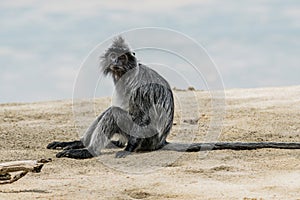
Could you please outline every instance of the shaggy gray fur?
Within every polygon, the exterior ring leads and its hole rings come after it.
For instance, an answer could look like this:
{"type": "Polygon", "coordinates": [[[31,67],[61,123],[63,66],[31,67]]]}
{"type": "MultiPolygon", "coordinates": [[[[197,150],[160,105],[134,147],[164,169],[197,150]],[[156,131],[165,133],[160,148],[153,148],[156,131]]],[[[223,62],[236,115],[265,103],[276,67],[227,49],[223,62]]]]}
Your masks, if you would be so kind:
{"type": "Polygon", "coordinates": [[[127,143],[125,150],[118,153],[116,157],[123,157],[133,151],[144,151],[155,150],[163,147],[166,143],[166,138],[170,131],[172,126],[174,113],[174,105],[173,94],[167,81],[155,71],[142,64],[138,63],[133,53],[122,37],[119,37],[114,40],[112,45],[107,50],[102,57],[101,66],[101,70],[104,75],[111,75],[115,84],[115,92],[113,98],[113,105],[98,117],[87,130],[81,139],[83,144],[93,156],[99,155],[101,150],[106,146],[114,135],[118,135],[121,138],[120,143],[127,143]]]}

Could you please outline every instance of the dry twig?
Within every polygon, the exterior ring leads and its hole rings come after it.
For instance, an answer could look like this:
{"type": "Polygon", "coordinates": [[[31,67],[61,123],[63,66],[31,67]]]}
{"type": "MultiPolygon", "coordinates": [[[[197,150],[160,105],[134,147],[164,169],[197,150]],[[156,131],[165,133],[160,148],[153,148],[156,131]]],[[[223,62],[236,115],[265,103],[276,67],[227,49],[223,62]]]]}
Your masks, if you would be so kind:
{"type": "Polygon", "coordinates": [[[31,160],[15,161],[3,163],[0,163],[0,184],[9,184],[14,182],[25,176],[28,172],[39,173],[41,170],[44,164],[44,163],[51,162],[51,159],[43,159],[39,160],[31,160]],[[13,173],[11,172],[20,172],[13,176],[9,173],[13,173]]]}

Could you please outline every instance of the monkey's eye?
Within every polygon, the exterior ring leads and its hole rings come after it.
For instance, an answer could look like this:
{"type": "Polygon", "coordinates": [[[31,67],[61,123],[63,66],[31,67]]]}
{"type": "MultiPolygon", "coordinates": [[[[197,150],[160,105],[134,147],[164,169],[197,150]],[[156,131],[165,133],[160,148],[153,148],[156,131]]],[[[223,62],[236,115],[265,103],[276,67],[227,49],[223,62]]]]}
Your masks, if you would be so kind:
{"type": "Polygon", "coordinates": [[[128,59],[127,55],[123,54],[122,55],[118,57],[118,60],[122,62],[123,64],[127,64],[128,60],[128,59]]]}
{"type": "Polygon", "coordinates": [[[108,57],[111,61],[115,61],[117,58],[117,54],[113,52],[111,53],[110,53],[108,57]]]}
{"type": "Polygon", "coordinates": [[[135,57],[135,52],[133,52],[132,53],[135,57]]]}

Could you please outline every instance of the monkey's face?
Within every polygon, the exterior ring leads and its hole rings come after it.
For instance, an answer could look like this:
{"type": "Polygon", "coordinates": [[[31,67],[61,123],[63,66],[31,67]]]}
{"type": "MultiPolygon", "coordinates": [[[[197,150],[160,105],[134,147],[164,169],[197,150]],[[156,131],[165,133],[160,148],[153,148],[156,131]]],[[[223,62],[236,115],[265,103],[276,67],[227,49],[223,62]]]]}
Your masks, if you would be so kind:
{"type": "Polygon", "coordinates": [[[115,81],[116,81],[124,74],[137,66],[137,61],[135,57],[135,53],[133,53],[125,42],[125,41],[122,37],[118,37],[114,39],[113,43],[110,48],[108,48],[104,55],[102,57],[101,65],[103,73],[106,75],[112,75],[115,81]]]}
{"type": "Polygon", "coordinates": [[[136,66],[136,58],[134,57],[135,53],[127,52],[122,54],[118,54],[114,52],[111,52],[108,57],[109,57],[109,64],[106,70],[107,70],[107,73],[119,74],[123,74],[130,70],[131,69],[136,66]]]}

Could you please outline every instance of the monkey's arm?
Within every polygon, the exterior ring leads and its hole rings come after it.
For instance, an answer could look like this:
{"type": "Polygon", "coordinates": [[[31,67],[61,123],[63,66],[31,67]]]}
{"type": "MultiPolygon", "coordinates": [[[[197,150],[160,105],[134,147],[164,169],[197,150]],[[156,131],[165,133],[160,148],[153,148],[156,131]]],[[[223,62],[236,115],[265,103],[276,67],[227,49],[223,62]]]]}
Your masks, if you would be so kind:
{"type": "Polygon", "coordinates": [[[58,146],[62,146],[69,145],[64,148],[64,151],[60,152],[55,156],[60,157],[67,157],[71,158],[80,159],[90,158],[96,156],[100,154],[100,150],[104,148],[108,142],[110,142],[110,146],[115,146],[119,147],[123,145],[123,143],[116,141],[109,141],[111,137],[116,133],[119,133],[120,131],[116,123],[117,120],[121,123],[129,124],[129,117],[128,112],[118,107],[110,107],[96,118],[86,131],[82,137],[80,141],[72,142],[54,142],[48,145],[50,147],[58,146]]]}

